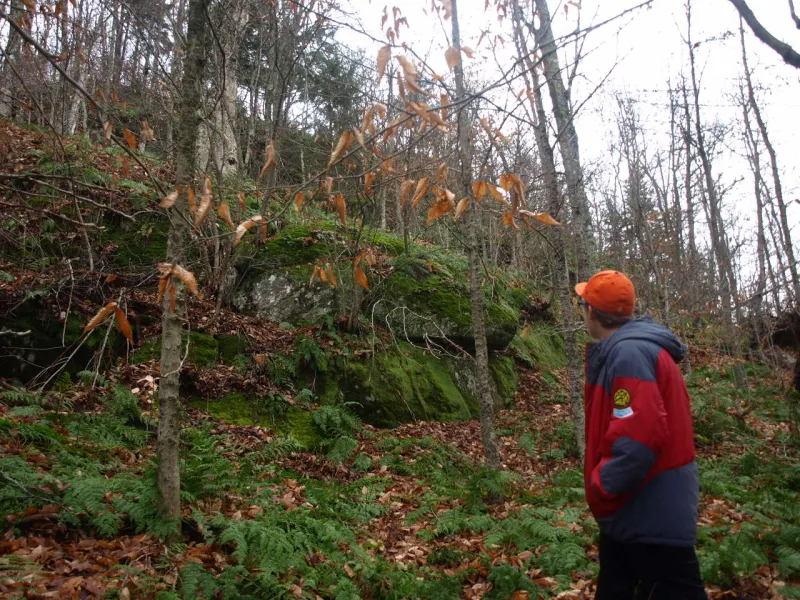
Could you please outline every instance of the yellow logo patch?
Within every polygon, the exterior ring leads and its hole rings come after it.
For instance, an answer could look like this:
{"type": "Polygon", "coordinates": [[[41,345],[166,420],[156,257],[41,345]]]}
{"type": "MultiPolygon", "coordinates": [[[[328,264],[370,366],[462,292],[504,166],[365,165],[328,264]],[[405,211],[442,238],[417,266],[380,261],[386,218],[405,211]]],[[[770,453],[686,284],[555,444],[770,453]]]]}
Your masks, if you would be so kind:
{"type": "Polygon", "coordinates": [[[614,404],[615,408],[622,409],[626,408],[630,405],[631,401],[631,397],[629,392],[624,389],[619,389],[614,395],[614,404]]]}

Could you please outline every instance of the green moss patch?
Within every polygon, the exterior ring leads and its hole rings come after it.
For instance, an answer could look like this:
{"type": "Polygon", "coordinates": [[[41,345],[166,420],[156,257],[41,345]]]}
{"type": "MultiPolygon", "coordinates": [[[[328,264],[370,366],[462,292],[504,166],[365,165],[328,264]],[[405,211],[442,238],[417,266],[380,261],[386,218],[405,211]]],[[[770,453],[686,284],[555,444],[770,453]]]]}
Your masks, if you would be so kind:
{"type": "Polygon", "coordinates": [[[250,348],[250,341],[248,337],[240,332],[235,334],[221,334],[216,337],[220,358],[223,362],[230,363],[239,355],[246,355],[250,348]]]}
{"type": "MultiPolygon", "coordinates": [[[[182,347],[189,343],[187,362],[203,367],[212,367],[217,364],[219,356],[219,346],[217,340],[212,336],[193,331],[189,332],[183,331],[181,335],[182,347]]],[[[136,364],[160,358],[161,348],[161,337],[146,341],[131,357],[131,362],[136,364]]]]}
{"type": "Polygon", "coordinates": [[[210,400],[196,399],[189,402],[190,407],[204,409],[215,417],[233,425],[246,426],[260,425],[266,427],[272,427],[278,435],[290,436],[294,439],[305,449],[314,450],[320,447],[322,440],[321,433],[313,421],[313,412],[297,407],[291,407],[280,420],[274,421],[260,412],[258,402],[240,393],[231,393],[218,400],[210,400]]]}
{"type": "Polygon", "coordinates": [[[510,344],[509,349],[519,361],[531,368],[545,370],[551,370],[566,367],[566,348],[563,333],[556,325],[543,322],[536,322],[531,324],[528,334],[524,337],[517,335],[510,344]]]}
{"type": "Polygon", "coordinates": [[[344,368],[338,379],[326,378],[326,389],[320,392],[322,398],[333,397],[340,398],[347,402],[352,402],[356,413],[366,422],[379,427],[390,427],[416,420],[448,421],[470,419],[477,415],[477,407],[473,397],[461,393],[446,362],[408,344],[401,344],[401,350],[378,355],[374,361],[350,361],[344,368]]]}

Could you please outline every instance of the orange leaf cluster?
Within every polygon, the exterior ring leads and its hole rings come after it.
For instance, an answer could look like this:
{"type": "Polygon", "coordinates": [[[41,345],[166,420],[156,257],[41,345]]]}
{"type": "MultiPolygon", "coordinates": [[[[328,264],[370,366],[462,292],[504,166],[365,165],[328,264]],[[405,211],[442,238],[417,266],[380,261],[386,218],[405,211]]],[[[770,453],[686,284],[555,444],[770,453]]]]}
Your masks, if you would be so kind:
{"type": "Polygon", "coordinates": [[[99,327],[114,312],[115,318],[118,329],[128,341],[132,345],[134,342],[131,326],[123,310],[117,306],[117,303],[112,301],[102,307],[86,325],[83,331],[85,333],[89,333],[99,327]]]}
{"type": "Polygon", "coordinates": [[[161,303],[169,292],[170,299],[170,311],[174,313],[176,306],[176,289],[174,281],[176,278],[194,295],[199,298],[201,297],[196,279],[193,273],[179,265],[167,263],[159,263],[157,266],[160,272],[157,302],[161,303]]]}

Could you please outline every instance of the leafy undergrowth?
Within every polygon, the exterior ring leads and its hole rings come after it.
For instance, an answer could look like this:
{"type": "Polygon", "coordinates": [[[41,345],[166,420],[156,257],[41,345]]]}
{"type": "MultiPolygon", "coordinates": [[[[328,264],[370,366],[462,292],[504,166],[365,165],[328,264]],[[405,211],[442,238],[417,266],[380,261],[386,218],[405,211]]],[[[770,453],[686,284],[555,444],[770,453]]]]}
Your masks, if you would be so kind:
{"type": "MultiPolygon", "coordinates": [[[[169,544],[162,541],[170,526],[159,518],[155,477],[151,382],[144,379],[136,389],[100,379],[93,389],[91,373],[44,396],[7,388],[0,403],[0,513],[7,527],[0,543],[0,593],[3,597],[110,598],[436,598],[592,598],[597,570],[596,527],[584,505],[582,481],[561,374],[526,371],[521,371],[515,407],[497,416],[505,472],[498,475],[483,471],[479,423],[413,423],[389,431],[363,426],[342,406],[310,402],[317,441],[310,452],[294,437],[260,425],[235,425],[216,419],[201,408],[186,408],[181,464],[184,506],[181,541],[169,544]],[[488,502],[500,493],[501,503],[488,502]]],[[[694,404],[703,495],[700,519],[700,555],[711,598],[800,598],[800,464],[798,460],[797,399],[783,393],[777,381],[759,365],[744,365],[744,385],[735,385],[732,364],[712,355],[689,378],[694,404]]]]}

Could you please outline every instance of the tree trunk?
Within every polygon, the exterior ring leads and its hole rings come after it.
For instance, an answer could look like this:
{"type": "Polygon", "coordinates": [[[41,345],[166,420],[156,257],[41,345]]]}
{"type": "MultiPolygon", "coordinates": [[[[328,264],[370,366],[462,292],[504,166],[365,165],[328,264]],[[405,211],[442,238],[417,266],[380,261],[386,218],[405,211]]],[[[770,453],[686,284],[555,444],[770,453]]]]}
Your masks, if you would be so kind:
{"type": "MultiPolygon", "coordinates": [[[[9,63],[17,60],[21,45],[21,38],[17,31],[12,27],[10,27],[4,51],[4,59],[0,67],[0,118],[8,118],[12,117],[14,112],[13,87],[14,76],[9,66],[9,63]]],[[[23,8],[19,0],[11,0],[8,14],[13,21],[17,22],[22,18],[23,8]]]]}
{"type": "MultiPolygon", "coordinates": [[[[535,5],[540,21],[539,28],[532,28],[537,44],[541,50],[545,74],[557,127],[559,146],[562,156],[573,225],[570,229],[576,261],[576,274],[579,281],[586,281],[592,275],[591,256],[593,241],[588,202],[584,186],[583,173],[580,161],[578,137],[574,125],[574,119],[568,91],[564,86],[551,24],[547,0],[536,0],[535,5]]],[[[568,357],[571,376],[571,409],[576,428],[576,434],[582,461],[585,454],[585,416],[579,381],[573,381],[576,374],[581,372],[578,350],[575,346],[574,331],[567,331],[574,338],[566,340],[573,348],[568,357]]],[[[566,282],[567,290],[561,303],[568,301],[571,308],[570,283],[566,282]]],[[[569,277],[569,269],[565,259],[565,278],[569,277]]]]}
{"type": "Polygon", "coordinates": [[[242,161],[238,138],[236,131],[238,76],[238,58],[240,38],[248,21],[248,14],[240,2],[229,4],[223,19],[223,25],[220,29],[221,45],[221,52],[219,68],[223,89],[220,101],[217,105],[214,116],[215,126],[214,163],[223,181],[237,176],[241,169],[242,161]]]}
{"type": "Polygon", "coordinates": [[[546,203],[549,212],[555,219],[565,223],[564,229],[552,228],[551,242],[554,249],[556,266],[554,285],[558,290],[564,330],[569,380],[570,402],[573,416],[580,415],[576,422],[576,436],[582,461],[585,454],[585,432],[583,398],[583,387],[581,383],[583,357],[577,341],[577,327],[570,290],[569,271],[565,248],[565,240],[571,237],[571,224],[563,216],[563,202],[556,173],[554,151],[550,143],[547,128],[547,118],[542,98],[540,82],[524,38],[522,29],[523,15],[519,4],[515,1],[513,17],[515,21],[514,32],[517,43],[518,55],[525,57],[525,68],[527,72],[523,74],[526,86],[532,90],[531,112],[534,116],[534,136],[540,159],[546,203]]]}
{"type": "Polygon", "coordinates": [[[691,2],[687,2],[687,21],[688,25],[687,42],[689,49],[690,66],[695,116],[695,131],[697,150],[703,169],[705,180],[707,197],[710,235],[712,246],[718,269],[724,321],[729,324],[733,323],[734,307],[737,313],[737,321],[741,322],[738,304],[735,299],[736,293],[735,284],[729,247],[725,238],[719,196],[713,175],[712,166],[705,143],[700,114],[699,95],[696,72],[694,47],[691,40],[691,2]]]}
{"type": "Polygon", "coordinates": [[[748,101],[756,120],[763,141],[769,155],[772,174],[774,191],[780,219],[781,238],[783,250],[786,255],[792,282],[793,304],[800,302],[800,278],[794,251],[783,193],[783,189],[775,150],[770,140],[765,122],[762,117],[759,105],[756,101],[752,83],[750,71],[748,66],[743,25],[740,19],[740,32],[743,63],[748,93],[748,101]]]}
{"type": "MultiPolygon", "coordinates": [[[[180,425],[179,378],[181,367],[181,340],[182,320],[185,313],[185,291],[180,289],[176,310],[171,310],[169,293],[165,299],[163,310],[159,392],[159,415],[157,448],[158,456],[158,483],[163,502],[162,509],[165,518],[177,521],[181,516],[179,460],[180,425]]],[[[177,133],[176,185],[191,185],[195,164],[195,154],[199,119],[198,114],[201,104],[201,84],[206,58],[206,13],[210,0],[189,0],[186,61],[181,87],[181,95],[177,133]]],[[[167,253],[167,262],[180,265],[186,261],[186,244],[188,236],[188,224],[185,210],[182,203],[177,203],[171,211],[171,222],[168,236],[167,253]]]]}
{"type": "Polygon", "coordinates": [[[572,218],[575,224],[572,231],[577,262],[577,276],[580,281],[586,281],[592,274],[592,258],[593,240],[588,200],[586,194],[580,158],[578,136],[575,128],[569,90],[565,88],[562,78],[560,65],[551,25],[551,19],[547,0],[536,0],[535,5],[540,21],[540,28],[533,28],[535,39],[542,52],[542,61],[552,104],[558,132],[558,140],[563,162],[568,196],[571,206],[572,218]]]}
{"type": "MultiPolygon", "coordinates": [[[[485,452],[486,466],[495,472],[501,468],[501,460],[493,422],[494,405],[491,392],[484,310],[484,296],[481,284],[477,211],[474,197],[467,215],[467,236],[469,271],[470,299],[475,344],[476,384],[480,413],[481,433],[485,452]]],[[[452,102],[459,105],[458,118],[458,147],[461,171],[461,197],[471,197],[472,181],[472,147],[470,143],[468,115],[464,106],[460,105],[461,98],[465,98],[464,76],[461,61],[455,66],[456,96],[452,102]]],[[[452,42],[454,47],[460,48],[460,39],[457,0],[452,0],[452,42]]]]}

